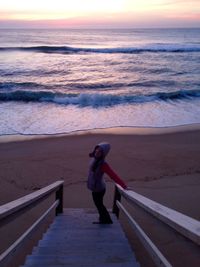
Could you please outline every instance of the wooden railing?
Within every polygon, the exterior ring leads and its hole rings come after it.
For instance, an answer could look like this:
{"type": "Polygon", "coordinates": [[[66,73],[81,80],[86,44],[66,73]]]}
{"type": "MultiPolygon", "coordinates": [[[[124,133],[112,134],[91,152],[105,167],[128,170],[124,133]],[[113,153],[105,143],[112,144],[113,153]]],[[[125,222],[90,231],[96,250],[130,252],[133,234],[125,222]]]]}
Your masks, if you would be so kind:
{"type": "Polygon", "coordinates": [[[142,243],[149,253],[153,260],[157,266],[163,266],[168,267],[172,266],[159,250],[153,243],[138,224],[133,218],[127,210],[120,201],[122,197],[130,203],[132,204],[136,204],[146,211],[154,216],[158,219],[171,227],[187,238],[191,240],[196,244],[200,245],[200,222],[181,213],[164,206],[137,193],[133,191],[129,190],[125,190],[117,184],[115,187],[115,191],[113,207],[113,211],[118,218],[120,210],[125,214],[129,221],[129,222],[142,243]]]}
{"type": "Polygon", "coordinates": [[[55,193],[55,201],[42,215],[29,229],[25,231],[22,236],[21,236],[7,249],[0,256],[0,267],[6,266],[9,260],[13,258],[15,254],[17,254],[22,246],[26,240],[30,238],[33,233],[52,211],[55,210],[56,215],[63,212],[63,187],[64,181],[58,181],[44,188],[23,197],[11,202],[4,205],[0,206],[0,223],[5,219],[12,215],[15,215],[23,209],[27,209],[33,205],[31,204],[39,204],[45,197],[49,196],[53,193],[55,193]]]}

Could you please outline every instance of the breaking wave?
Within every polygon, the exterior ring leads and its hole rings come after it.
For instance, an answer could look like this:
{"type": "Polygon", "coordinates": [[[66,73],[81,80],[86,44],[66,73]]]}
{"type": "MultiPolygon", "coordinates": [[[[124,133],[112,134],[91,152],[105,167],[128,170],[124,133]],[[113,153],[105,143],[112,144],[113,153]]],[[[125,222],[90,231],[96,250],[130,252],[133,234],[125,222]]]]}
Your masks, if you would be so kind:
{"type": "Polygon", "coordinates": [[[0,101],[12,101],[35,102],[43,102],[59,104],[66,105],[75,105],[81,107],[88,107],[86,106],[95,107],[108,107],[117,105],[122,104],[126,104],[143,103],[157,101],[168,101],[189,100],[200,97],[200,90],[182,90],[174,92],[167,92],[169,93],[162,92],[158,92],[150,94],[144,95],[123,95],[101,94],[68,94],[63,93],[48,91],[28,91],[16,90],[18,91],[6,92],[0,92],[0,101]]]}
{"type": "Polygon", "coordinates": [[[66,54],[87,53],[100,53],[115,54],[120,53],[129,54],[138,53],[151,52],[155,53],[160,52],[174,52],[178,53],[189,52],[200,52],[200,45],[198,44],[189,45],[173,44],[161,44],[157,43],[159,44],[151,44],[141,47],[127,47],[105,48],[86,48],[82,47],[60,46],[41,46],[19,47],[0,47],[0,52],[17,51],[31,52],[40,53],[51,53],[66,54]]]}

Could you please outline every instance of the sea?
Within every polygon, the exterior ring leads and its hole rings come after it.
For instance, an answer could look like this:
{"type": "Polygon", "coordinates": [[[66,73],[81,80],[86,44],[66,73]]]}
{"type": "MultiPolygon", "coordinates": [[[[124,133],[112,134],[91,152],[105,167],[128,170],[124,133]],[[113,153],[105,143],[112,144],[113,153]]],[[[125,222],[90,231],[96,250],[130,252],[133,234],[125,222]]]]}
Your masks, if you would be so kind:
{"type": "Polygon", "coordinates": [[[116,127],[168,127],[187,124],[200,123],[200,28],[170,29],[163,29],[45,29],[0,29],[0,135],[29,135],[70,133],[76,131],[101,128],[116,127]]]}

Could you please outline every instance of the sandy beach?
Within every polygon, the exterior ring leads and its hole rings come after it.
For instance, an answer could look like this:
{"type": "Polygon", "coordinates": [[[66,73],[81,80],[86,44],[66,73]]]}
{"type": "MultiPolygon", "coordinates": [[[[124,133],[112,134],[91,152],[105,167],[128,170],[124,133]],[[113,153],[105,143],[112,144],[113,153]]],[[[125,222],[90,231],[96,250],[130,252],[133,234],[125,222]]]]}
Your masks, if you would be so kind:
{"type": "MultiPolygon", "coordinates": [[[[64,192],[64,207],[94,207],[92,201],[90,192],[86,189],[86,183],[89,160],[88,154],[93,148],[97,144],[102,141],[108,141],[112,148],[107,158],[107,161],[123,180],[137,192],[196,219],[200,220],[199,206],[200,200],[200,129],[199,125],[193,125],[180,127],[151,129],[143,128],[121,128],[81,132],[77,132],[72,134],[59,136],[17,137],[5,137],[0,139],[0,203],[1,205],[41,188],[55,181],[62,179],[65,181],[64,192]]],[[[107,177],[107,192],[105,201],[108,207],[112,206],[114,183],[107,177]]]]}

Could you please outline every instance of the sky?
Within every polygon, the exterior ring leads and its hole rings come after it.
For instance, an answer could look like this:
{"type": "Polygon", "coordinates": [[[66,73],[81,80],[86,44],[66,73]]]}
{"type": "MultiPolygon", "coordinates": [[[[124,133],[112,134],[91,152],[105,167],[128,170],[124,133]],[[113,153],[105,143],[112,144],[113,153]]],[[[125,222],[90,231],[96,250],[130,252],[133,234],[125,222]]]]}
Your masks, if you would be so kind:
{"type": "Polygon", "coordinates": [[[173,27],[200,27],[200,0],[55,0],[57,1],[49,0],[0,0],[0,28],[106,28],[136,28],[158,27],[162,28],[173,27]]]}

